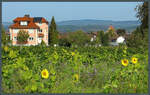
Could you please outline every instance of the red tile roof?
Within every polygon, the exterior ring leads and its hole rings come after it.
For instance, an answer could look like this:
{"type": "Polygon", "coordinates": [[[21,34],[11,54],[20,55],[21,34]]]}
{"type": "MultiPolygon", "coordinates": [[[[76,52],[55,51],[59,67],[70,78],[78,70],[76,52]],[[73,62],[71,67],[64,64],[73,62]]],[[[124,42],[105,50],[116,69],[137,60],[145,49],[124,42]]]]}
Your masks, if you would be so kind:
{"type": "Polygon", "coordinates": [[[114,30],[114,28],[111,24],[109,27],[109,29],[114,30]]]}
{"type": "Polygon", "coordinates": [[[24,24],[24,26],[19,24],[19,22],[16,22],[16,23],[10,26],[9,28],[13,28],[17,29],[15,28],[20,29],[39,29],[39,25],[38,27],[35,23],[31,22],[26,26],[24,24]]]}
{"type": "Polygon", "coordinates": [[[42,18],[42,23],[47,23],[48,25],[48,21],[44,18],[42,18]]]}
{"type": "MultiPolygon", "coordinates": [[[[9,28],[13,28],[17,29],[15,28],[20,29],[27,29],[31,28],[35,29],[39,29],[39,26],[36,25],[33,20],[35,19],[33,17],[29,17],[23,16],[25,17],[18,17],[12,21],[14,21],[14,25],[13,23],[9,28]],[[28,25],[26,26],[20,25],[20,21],[28,21],[28,25]]],[[[47,23],[48,25],[48,21],[44,18],[42,17],[41,23],[42,22],[43,23],[47,23]]]]}
{"type": "Polygon", "coordinates": [[[34,18],[26,17],[18,17],[12,21],[15,21],[13,22],[24,21],[32,21],[33,19],[34,18]]]}
{"type": "MultiPolygon", "coordinates": [[[[33,17],[29,17],[23,16],[25,17],[18,17],[12,21],[15,21],[13,22],[24,21],[32,21],[32,23],[34,18],[33,17]]],[[[42,23],[48,23],[48,21],[44,18],[42,16],[42,21],[41,19],[42,23]]]]}

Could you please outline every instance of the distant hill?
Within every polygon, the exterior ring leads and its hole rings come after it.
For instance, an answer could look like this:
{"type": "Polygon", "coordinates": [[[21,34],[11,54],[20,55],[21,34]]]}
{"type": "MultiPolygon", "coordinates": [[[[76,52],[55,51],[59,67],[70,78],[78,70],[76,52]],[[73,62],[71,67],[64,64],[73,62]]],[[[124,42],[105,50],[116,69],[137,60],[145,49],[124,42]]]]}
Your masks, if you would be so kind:
{"type": "Polygon", "coordinates": [[[106,31],[110,25],[113,25],[115,29],[121,28],[125,29],[130,32],[134,30],[136,27],[140,25],[140,22],[138,21],[119,21],[103,20],[96,20],[87,19],[83,20],[72,20],[66,21],[56,22],[58,26],[58,29],[62,32],[71,31],[82,30],[87,32],[88,31],[95,31],[102,30],[106,31]]]}
{"type": "MultiPolygon", "coordinates": [[[[82,30],[86,32],[93,31],[103,30],[106,31],[110,25],[114,26],[115,29],[121,28],[125,29],[130,32],[134,30],[136,27],[140,25],[140,22],[138,21],[119,21],[103,20],[95,20],[89,19],[86,19],[82,20],[70,20],[66,21],[56,22],[58,29],[61,32],[72,32],[78,30],[82,30]]],[[[7,22],[3,22],[4,27],[7,31],[9,26],[9,25],[13,23],[7,22]]]]}

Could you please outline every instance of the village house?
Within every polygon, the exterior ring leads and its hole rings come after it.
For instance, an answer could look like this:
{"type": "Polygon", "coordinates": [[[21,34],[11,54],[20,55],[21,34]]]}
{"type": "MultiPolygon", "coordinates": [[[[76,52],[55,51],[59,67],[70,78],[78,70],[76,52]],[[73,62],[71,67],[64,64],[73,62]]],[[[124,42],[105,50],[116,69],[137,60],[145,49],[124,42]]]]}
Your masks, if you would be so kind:
{"type": "Polygon", "coordinates": [[[43,41],[47,44],[45,45],[48,45],[48,22],[45,18],[41,17],[31,17],[28,15],[24,15],[24,17],[18,17],[12,21],[14,22],[11,26],[10,24],[9,30],[10,36],[10,40],[12,40],[12,45],[19,45],[19,42],[17,40],[17,34],[20,30],[24,30],[24,31],[28,32],[29,36],[28,41],[24,44],[28,46],[33,45],[37,45],[41,43],[43,39],[43,41]]]}

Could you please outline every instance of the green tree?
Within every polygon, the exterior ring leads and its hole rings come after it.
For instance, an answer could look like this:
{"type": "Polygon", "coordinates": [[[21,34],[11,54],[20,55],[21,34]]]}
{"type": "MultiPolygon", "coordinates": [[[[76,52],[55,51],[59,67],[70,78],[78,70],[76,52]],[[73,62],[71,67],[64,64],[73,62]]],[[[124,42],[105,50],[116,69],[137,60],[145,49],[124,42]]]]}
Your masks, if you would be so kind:
{"type": "Polygon", "coordinates": [[[24,31],[25,30],[20,30],[17,35],[17,42],[20,44],[25,44],[27,41],[29,37],[29,36],[28,32],[24,31]]]}
{"type": "Polygon", "coordinates": [[[5,29],[4,28],[2,24],[2,45],[8,45],[9,41],[10,43],[10,38],[9,37],[6,33],[5,29]]]}
{"type": "Polygon", "coordinates": [[[50,26],[49,27],[49,40],[48,38],[49,42],[50,45],[58,44],[58,37],[59,31],[58,33],[57,28],[54,17],[53,15],[50,26]]]}
{"type": "Polygon", "coordinates": [[[103,32],[105,31],[98,31],[98,35],[97,36],[100,44],[104,46],[108,46],[109,44],[109,32],[105,33],[103,32]]]}
{"type": "Polygon", "coordinates": [[[126,34],[126,30],[124,29],[117,29],[116,31],[117,35],[122,36],[124,36],[126,34]]]}
{"type": "Polygon", "coordinates": [[[141,32],[140,27],[136,27],[138,28],[134,31],[133,32],[130,36],[128,36],[126,43],[129,47],[140,48],[144,48],[142,47],[147,48],[148,48],[148,29],[145,29],[143,30],[145,33],[146,34],[144,38],[142,38],[142,36],[140,32],[140,30],[141,32]]]}
{"type": "Polygon", "coordinates": [[[98,43],[103,44],[102,42],[103,40],[104,35],[104,31],[98,31],[97,37],[98,43]]]}
{"type": "Polygon", "coordinates": [[[148,27],[148,2],[144,2],[143,4],[136,6],[135,10],[137,11],[137,15],[136,13],[137,19],[138,17],[141,23],[140,27],[140,31],[138,32],[141,32],[142,36],[143,39],[144,37],[144,29],[147,29],[148,27]]]}
{"type": "Polygon", "coordinates": [[[141,5],[137,5],[135,9],[137,12],[136,17],[137,15],[137,19],[138,17],[141,22],[141,27],[145,29],[146,28],[148,28],[148,2],[145,2],[141,5]]]}
{"type": "Polygon", "coordinates": [[[65,46],[70,47],[71,45],[71,43],[67,37],[59,39],[59,46],[65,46]]]}
{"type": "Polygon", "coordinates": [[[84,46],[84,45],[90,41],[90,37],[85,33],[81,30],[77,30],[79,31],[71,32],[69,33],[67,38],[72,45],[84,46]]]}
{"type": "Polygon", "coordinates": [[[111,30],[108,30],[108,32],[106,32],[108,35],[110,41],[111,41],[117,37],[117,34],[114,29],[109,29],[111,30]]]}
{"type": "Polygon", "coordinates": [[[136,8],[137,14],[137,19],[138,17],[141,22],[141,24],[139,27],[138,26],[136,30],[132,32],[132,34],[128,37],[126,43],[127,41],[127,45],[130,47],[143,48],[148,48],[148,2],[144,2],[143,4],[137,6],[136,8]]]}
{"type": "Polygon", "coordinates": [[[108,46],[109,44],[109,33],[105,33],[102,40],[102,45],[104,46],[108,46]]]}
{"type": "Polygon", "coordinates": [[[42,40],[43,41],[39,44],[42,46],[46,46],[46,43],[42,40]]]}

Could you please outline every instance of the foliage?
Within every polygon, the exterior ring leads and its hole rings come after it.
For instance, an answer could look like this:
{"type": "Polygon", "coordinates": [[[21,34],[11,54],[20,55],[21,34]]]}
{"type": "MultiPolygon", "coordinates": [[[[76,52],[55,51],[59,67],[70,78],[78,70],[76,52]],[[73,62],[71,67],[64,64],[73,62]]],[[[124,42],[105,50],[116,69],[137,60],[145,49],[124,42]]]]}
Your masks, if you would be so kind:
{"type": "Polygon", "coordinates": [[[52,45],[57,44],[58,44],[58,33],[57,28],[54,17],[53,15],[50,26],[49,27],[49,40],[48,40],[50,45],[54,46],[52,45]]]}
{"type": "Polygon", "coordinates": [[[148,28],[148,1],[145,2],[144,1],[142,5],[137,5],[135,9],[137,12],[137,18],[139,18],[139,20],[140,20],[142,24],[141,25],[142,29],[148,28]]]}
{"type": "Polygon", "coordinates": [[[46,46],[46,43],[42,40],[43,41],[39,44],[42,46],[46,46]]]}
{"type": "Polygon", "coordinates": [[[17,41],[19,44],[23,44],[27,42],[29,37],[29,36],[28,32],[24,31],[25,30],[20,30],[17,35],[17,41]]]}
{"type": "Polygon", "coordinates": [[[59,41],[59,46],[71,47],[71,43],[67,37],[63,37],[65,38],[60,38],[59,41]]]}
{"type": "Polygon", "coordinates": [[[126,34],[126,30],[124,29],[117,29],[116,31],[117,35],[122,36],[124,36],[126,34]]]}
{"type": "Polygon", "coordinates": [[[129,35],[126,41],[126,44],[130,47],[144,48],[148,48],[148,29],[144,29],[144,32],[145,36],[143,39],[141,32],[139,31],[141,31],[139,27],[136,27],[138,28],[134,31],[133,31],[131,35],[129,35]]]}
{"type": "Polygon", "coordinates": [[[148,48],[148,2],[144,2],[142,5],[138,5],[136,8],[137,14],[137,16],[141,22],[141,23],[140,27],[136,27],[138,28],[134,31],[132,33],[128,38],[127,41],[127,45],[131,47],[137,47],[144,48],[148,48]]]}
{"type": "Polygon", "coordinates": [[[136,6],[135,10],[137,11],[137,19],[138,17],[141,22],[140,29],[139,33],[140,31],[141,34],[143,39],[146,35],[145,36],[145,31],[143,30],[148,29],[148,2],[143,2],[143,4],[136,6]]]}
{"type": "Polygon", "coordinates": [[[90,42],[90,38],[86,33],[81,30],[79,30],[77,31],[68,33],[66,38],[64,38],[64,41],[66,41],[65,44],[69,44],[69,43],[73,46],[77,45],[78,46],[84,46],[85,44],[90,42]]]}
{"type": "Polygon", "coordinates": [[[117,35],[114,29],[110,29],[105,33],[108,33],[109,39],[111,41],[115,38],[116,38],[117,35]]]}
{"type": "Polygon", "coordinates": [[[47,47],[33,46],[27,47],[23,46],[21,51],[18,46],[2,46],[2,64],[3,62],[2,71],[2,91],[5,93],[148,93],[148,49],[128,48],[124,48],[124,46],[120,47],[101,47],[97,48],[93,47],[70,48],[66,47],[47,47]],[[130,63],[125,68],[121,63],[121,59],[128,59],[130,63]],[[50,77],[42,78],[41,72],[46,69],[50,77]],[[132,64],[130,59],[133,57],[139,58],[137,64],[132,64]]]}
{"type": "Polygon", "coordinates": [[[11,42],[9,37],[6,33],[5,29],[4,28],[2,24],[2,45],[8,45],[9,42],[11,42]]]}
{"type": "Polygon", "coordinates": [[[102,44],[104,46],[108,46],[109,42],[109,34],[108,33],[104,33],[104,31],[98,31],[98,35],[97,36],[100,44],[102,44]]]}

